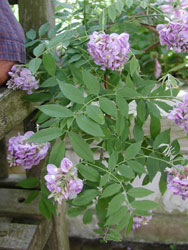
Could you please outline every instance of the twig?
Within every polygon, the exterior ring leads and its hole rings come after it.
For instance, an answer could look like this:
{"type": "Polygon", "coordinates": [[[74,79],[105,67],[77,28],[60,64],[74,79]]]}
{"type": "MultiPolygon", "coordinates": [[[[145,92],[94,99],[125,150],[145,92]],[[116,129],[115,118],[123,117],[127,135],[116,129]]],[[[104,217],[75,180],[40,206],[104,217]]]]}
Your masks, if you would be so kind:
{"type": "Polygon", "coordinates": [[[158,46],[160,43],[158,40],[157,42],[156,42],[150,46],[144,49],[144,52],[146,52],[158,46]]]}

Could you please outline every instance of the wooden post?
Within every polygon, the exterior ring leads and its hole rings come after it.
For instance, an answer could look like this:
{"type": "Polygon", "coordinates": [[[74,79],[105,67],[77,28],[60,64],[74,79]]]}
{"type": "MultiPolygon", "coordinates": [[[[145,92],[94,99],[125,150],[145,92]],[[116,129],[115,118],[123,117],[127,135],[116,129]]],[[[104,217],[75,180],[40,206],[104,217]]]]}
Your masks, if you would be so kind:
{"type": "Polygon", "coordinates": [[[61,206],[58,206],[56,213],[57,213],[56,216],[53,216],[53,229],[51,234],[44,249],[45,250],[70,250],[68,235],[67,229],[66,216],[66,204],[63,200],[63,202],[61,206]]]}
{"type": "Polygon", "coordinates": [[[41,25],[47,22],[49,22],[51,27],[53,27],[55,23],[55,21],[53,17],[54,15],[54,1],[52,0],[28,0],[30,1],[24,0],[19,0],[19,19],[22,26],[25,32],[32,28],[37,31],[41,25]]]}
{"type": "Polygon", "coordinates": [[[8,177],[8,165],[6,157],[7,156],[6,151],[6,147],[5,138],[4,138],[0,140],[0,179],[4,179],[8,177]]]}

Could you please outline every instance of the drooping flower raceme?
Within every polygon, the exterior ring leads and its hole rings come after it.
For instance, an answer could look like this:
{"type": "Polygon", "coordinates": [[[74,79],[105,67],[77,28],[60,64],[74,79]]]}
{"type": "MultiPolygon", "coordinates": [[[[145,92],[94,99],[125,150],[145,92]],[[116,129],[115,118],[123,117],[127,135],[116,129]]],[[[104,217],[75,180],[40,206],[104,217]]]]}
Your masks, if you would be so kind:
{"type": "Polygon", "coordinates": [[[28,94],[31,94],[33,90],[38,88],[39,86],[38,87],[39,80],[36,80],[36,79],[32,74],[30,70],[26,68],[22,68],[21,66],[15,66],[15,65],[10,69],[12,70],[8,73],[10,77],[11,78],[7,81],[6,85],[10,88],[15,90],[18,89],[26,90],[28,94]]]}
{"type": "Polygon", "coordinates": [[[167,24],[160,24],[157,26],[157,30],[159,33],[160,41],[161,45],[167,45],[168,50],[169,49],[172,48],[174,51],[179,52],[187,52],[188,50],[188,23],[183,22],[179,23],[173,22],[171,22],[167,24]]]}
{"type": "MultiPolygon", "coordinates": [[[[188,0],[180,0],[179,3],[180,4],[174,4],[174,0],[166,0],[164,6],[162,3],[159,8],[168,16],[172,19],[174,20],[175,19],[179,18],[186,13],[186,8],[188,8],[188,0]]],[[[162,2],[164,2],[163,0],[162,2]]]]}
{"type": "Polygon", "coordinates": [[[11,166],[17,166],[22,165],[24,169],[31,169],[33,165],[38,165],[41,160],[44,159],[48,152],[49,146],[50,148],[50,144],[49,142],[43,143],[33,143],[27,142],[27,139],[35,133],[31,131],[27,131],[22,137],[19,133],[17,137],[12,137],[9,139],[8,148],[9,153],[7,158],[10,165],[11,166]]]}
{"type": "Polygon", "coordinates": [[[95,31],[93,34],[89,36],[91,40],[87,43],[88,49],[88,51],[93,58],[94,58],[94,62],[98,65],[100,65],[102,70],[104,70],[108,68],[112,70],[122,71],[124,64],[128,61],[128,57],[127,55],[129,51],[130,46],[128,41],[129,39],[129,34],[125,33],[120,34],[113,33],[109,35],[104,33],[99,33],[95,31]]]}
{"type": "MultiPolygon", "coordinates": [[[[152,218],[152,215],[148,215],[150,216],[134,216],[133,219],[133,223],[132,230],[136,230],[135,229],[140,227],[142,225],[147,225],[152,218]]],[[[151,213],[152,213],[152,210],[147,211],[151,213]]]]}
{"type": "Polygon", "coordinates": [[[64,158],[61,162],[60,167],[58,168],[53,164],[48,164],[47,167],[47,175],[44,177],[46,181],[46,185],[48,189],[51,193],[48,198],[52,198],[60,204],[62,203],[62,200],[66,200],[75,198],[76,197],[78,193],[80,193],[83,187],[83,181],[77,177],[77,169],[75,168],[70,160],[66,158],[64,158]]]}
{"type": "Polygon", "coordinates": [[[168,173],[167,180],[167,188],[171,190],[175,195],[180,195],[183,200],[186,200],[184,199],[188,198],[188,167],[182,166],[183,165],[178,165],[176,166],[171,168],[167,168],[164,170],[168,173]]]}
{"type": "Polygon", "coordinates": [[[177,102],[176,105],[172,111],[171,109],[168,115],[168,119],[170,119],[174,120],[174,122],[182,128],[187,132],[188,132],[188,95],[187,93],[184,97],[184,101],[182,102],[177,102]]]}

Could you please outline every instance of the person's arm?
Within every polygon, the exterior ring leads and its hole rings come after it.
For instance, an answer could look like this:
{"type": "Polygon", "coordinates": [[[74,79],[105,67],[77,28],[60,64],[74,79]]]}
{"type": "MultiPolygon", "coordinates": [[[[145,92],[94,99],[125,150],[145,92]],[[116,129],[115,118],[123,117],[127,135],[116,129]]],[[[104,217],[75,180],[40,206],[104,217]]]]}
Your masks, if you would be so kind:
{"type": "Polygon", "coordinates": [[[9,78],[8,72],[9,72],[14,64],[20,64],[18,63],[24,64],[26,61],[25,40],[23,29],[16,19],[11,9],[7,0],[0,0],[0,15],[1,19],[0,24],[0,85],[3,85],[9,78]]]}
{"type": "Polygon", "coordinates": [[[11,61],[6,61],[0,60],[0,85],[3,85],[7,81],[9,77],[8,72],[11,70],[12,66],[17,62],[11,61]]]}

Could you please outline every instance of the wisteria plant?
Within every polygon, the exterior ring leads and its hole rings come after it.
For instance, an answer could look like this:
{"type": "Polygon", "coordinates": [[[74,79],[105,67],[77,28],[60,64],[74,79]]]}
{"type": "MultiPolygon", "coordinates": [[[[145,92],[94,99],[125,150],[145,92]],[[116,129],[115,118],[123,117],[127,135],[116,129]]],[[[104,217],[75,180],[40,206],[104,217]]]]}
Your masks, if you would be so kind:
{"type": "MultiPolygon", "coordinates": [[[[180,195],[185,200],[188,196],[188,181],[187,160],[181,155],[178,140],[171,140],[171,129],[161,131],[161,125],[162,113],[174,121],[180,128],[188,132],[188,104],[186,95],[183,101],[178,98],[178,85],[185,84],[187,75],[185,68],[187,63],[186,54],[188,50],[188,20],[185,1],[151,1],[139,0],[95,1],[83,0],[70,3],[59,3],[56,9],[56,25],[50,29],[48,23],[41,26],[38,32],[31,30],[27,32],[27,41],[26,45],[30,59],[29,64],[23,67],[13,67],[7,87],[15,89],[20,88],[28,92],[27,101],[41,102],[36,117],[39,131],[33,134],[29,132],[22,136],[11,138],[9,144],[9,160],[12,165],[20,164],[27,169],[38,164],[45,156],[49,152],[42,172],[41,183],[42,196],[39,207],[43,215],[48,218],[55,213],[56,204],[61,204],[62,200],[67,200],[70,207],[67,213],[72,217],[82,214],[84,224],[92,223],[92,216],[97,216],[98,226],[95,230],[103,240],[121,241],[123,229],[127,235],[131,230],[135,230],[142,225],[147,224],[152,217],[152,211],[159,205],[146,197],[154,192],[143,187],[154,179],[157,173],[161,173],[159,185],[160,190],[163,195],[167,187],[176,195],[180,195]],[[73,165],[72,158],[68,159],[66,152],[67,144],[70,144],[78,160],[73,165]],[[133,182],[135,178],[144,176],[143,182],[140,187],[134,187],[133,182]],[[150,125],[150,133],[145,135],[144,128],[147,121],[150,125]]],[[[34,186],[39,183],[35,179],[34,186]]],[[[36,195],[29,198],[30,202],[36,195]]]]}

